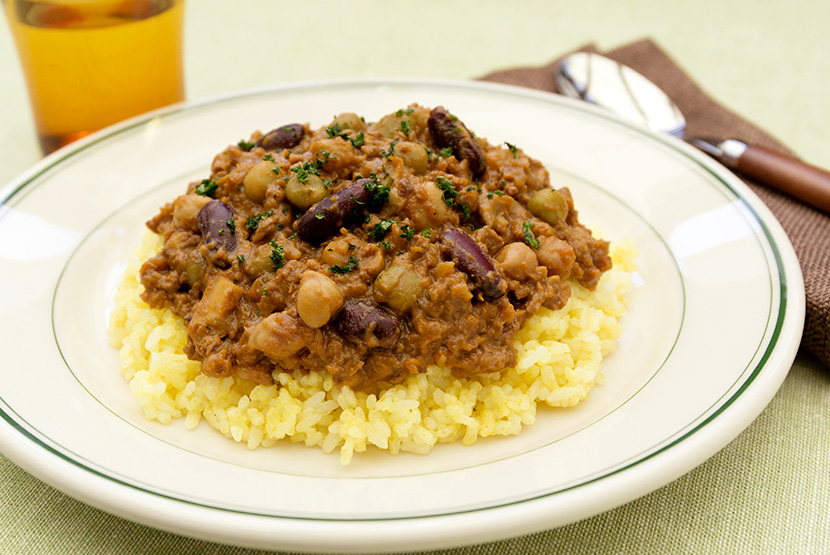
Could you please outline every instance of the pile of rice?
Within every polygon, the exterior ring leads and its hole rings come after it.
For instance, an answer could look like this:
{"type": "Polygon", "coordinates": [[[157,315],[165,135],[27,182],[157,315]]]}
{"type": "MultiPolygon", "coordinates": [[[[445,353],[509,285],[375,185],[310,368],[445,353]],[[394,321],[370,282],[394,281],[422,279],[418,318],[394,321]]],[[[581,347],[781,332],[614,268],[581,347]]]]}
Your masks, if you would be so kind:
{"type": "Polygon", "coordinates": [[[337,386],[329,373],[278,373],[274,385],[264,386],[239,378],[213,378],[200,374],[200,363],[189,359],[182,353],[187,341],[187,324],[170,311],[152,309],[140,299],[141,287],[138,276],[140,264],[162,246],[159,237],[149,232],[127,269],[117,293],[110,327],[111,345],[119,350],[122,372],[147,419],[167,423],[182,417],[187,428],[195,428],[203,418],[215,429],[250,448],[272,446],[282,439],[320,447],[328,454],[339,448],[341,464],[348,465],[354,454],[373,446],[396,454],[402,451],[425,454],[436,444],[461,440],[464,445],[471,445],[480,437],[518,434],[524,426],[534,423],[538,404],[560,408],[571,407],[586,399],[590,388],[605,381],[599,370],[601,361],[614,350],[634,269],[635,250],[629,241],[612,244],[613,269],[606,273],[593,293],[572,282],[573,293],[567,305],[557,312],[542,308],[517,334],[518,365],[501,373],[482,374],[466,379],[455,379],[446,368],[432,366],[426,374],[412,375],[402,384],[359,391],[337,386]]]}

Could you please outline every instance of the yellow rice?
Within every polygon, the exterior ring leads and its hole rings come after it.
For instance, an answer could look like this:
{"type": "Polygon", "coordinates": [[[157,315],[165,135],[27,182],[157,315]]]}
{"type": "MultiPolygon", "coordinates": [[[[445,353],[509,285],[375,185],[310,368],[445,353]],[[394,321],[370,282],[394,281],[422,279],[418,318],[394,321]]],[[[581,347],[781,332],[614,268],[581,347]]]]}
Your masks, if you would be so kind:
{"type": "Polygon", "coordinates": [[[538,404],[559,408],[572,407],[586,399],[592,386],[605,382],[599,365],[614,349],[634,268],[635,249],[626,240],[612,245],[613,269],[605,274],[592,293],[572,282],[572,297],[564,308],[555,312],[544,308],[527,321],[515,340],[519,360],[515,368],[465,379],[454,378],[446,368],[432,366],[426,374],[412,375],[401,384],[360,391],[336,386],[330,374],[317,372],[276,373],[274,385],[264,386],[239,378],[213,378],[201,375],[199,362],[190,360],[182,353],[187,341],[186,322],[168,310],[151,309],[140,298],[139,266],[162,245],[156,235],[148,233],[131,261],[118,290],[110,324],[111,345],[120,351],[121,371],[147,419],[167,423],[183,417],[186,428],[195,428],[203,419],[222,434],[251,448],[272,446],[282,439],[319,447],[327,454],[339,449],[341,464],[349,464],[354,454],[372,446],[396,454],[402,451],[425,454],[438,443],[459,441],[470,446],[480,437],[518,434],[524,426],[534,423],[538,404]]]}

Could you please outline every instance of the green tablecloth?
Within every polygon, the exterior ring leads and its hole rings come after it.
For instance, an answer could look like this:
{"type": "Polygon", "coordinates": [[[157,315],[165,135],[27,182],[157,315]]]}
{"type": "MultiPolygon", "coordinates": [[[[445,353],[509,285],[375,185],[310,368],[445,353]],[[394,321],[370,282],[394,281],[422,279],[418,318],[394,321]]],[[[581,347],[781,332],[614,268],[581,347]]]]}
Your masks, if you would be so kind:
{"type": "MultiPolygon", "coordinates": [[[[316,78],[374,76],[473,78],[501,68],[541,64],[589,41],[605,49],[646,36],[652,37],[718,100],[773,134],[814,165],[830,167],[830,58],[827,54],[830,4],[820,0],[768,3],[746,0],[666,3],[654,0],[555,2],[547,0],[507,2],[484,0],[349,2],[258,0],[188,0],[186,35],[187,91],[190,99],[257,85],[316,78]]],[[[483,546],[453,549],[450,553],[829,553],[830,541],[830,371],[802,353],[773,402],[743,434],[704,464],[668,486],[619,508],[563,528],[483,546]]],[[[46,486],[0,456],[0,553],[176,553],[241,554],[253,551],[185,538],[147,528],[93,509],[46,486]]],[[[23,82],[7,26],[0,27],[0,77],[4,102],[0,104],[0,183],[5,183],[40,158],[23,82]]]]}

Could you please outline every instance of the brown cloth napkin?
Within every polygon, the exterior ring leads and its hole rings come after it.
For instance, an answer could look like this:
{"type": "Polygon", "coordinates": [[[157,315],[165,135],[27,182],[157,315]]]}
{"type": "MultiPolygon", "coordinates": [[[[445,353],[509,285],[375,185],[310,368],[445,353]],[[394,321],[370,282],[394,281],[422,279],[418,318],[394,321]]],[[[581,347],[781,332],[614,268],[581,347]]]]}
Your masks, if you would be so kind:
{"type": "MultiPolygon", "coordinates": [[[[830,219],[822,213],[754,181],[739,176],[765,203],[781,224],[792,243],[803,272],[806,295],[806,319],[801,348],[817,356],[826,366],[830,366],[830,219]]],[[[602,54],[636,70],[652,81],[672,98],[686,118],[688,135],[724,140],[730,138],[765,147],[792,155],[788,149],[767,133],[714,101],[652,40],[644,39],[602,54]]],[[[558,63],[558,59],[544,66],[516,68],[495,72],[480,78],[484,80],[528,87],[556,93],[554,78],[558,63]]],[[[594,45],[588,45],[580,50],[598,52],[594,45]]]]}

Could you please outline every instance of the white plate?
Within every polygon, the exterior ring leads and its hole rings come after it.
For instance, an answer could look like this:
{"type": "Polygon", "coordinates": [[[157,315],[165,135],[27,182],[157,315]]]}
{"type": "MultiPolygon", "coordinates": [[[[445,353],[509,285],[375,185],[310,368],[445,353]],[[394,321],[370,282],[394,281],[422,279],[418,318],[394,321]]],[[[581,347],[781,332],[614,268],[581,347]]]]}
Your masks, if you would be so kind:
{"type": "Polygon", "coordinates": [[[299,84],[250,92],[166,110],[110,128],[44,160],[0,194],[0,372],[0,451],[48,484],[96,507],[151,526],[217,541],[270,549],[334,551],[402,551],[488,541],[563,525],[631,501],[681,476],[727,444],[759,414],[785,378],[799,345],[804,313],[803,283],[790,243],[768,211],[736,177],[681,142],[636,128],[592,107],[535,91],[469,82],[365,80],[299,84]],[[412,103],[446,106],[492,143],[511,142],[547,164],[555,186],[570,185],[583,219],[612,238],[630,237],[639,248],[639,269],[618,349],[603,365],[607,383],[594,389],[589,400],[571,411],[541,410],[537,422],[515,438],[481,440],[473,446],[440,445],[428,456],[359,453],[349,467],[340,467],[337,456],[291,444],[252,452],[203,426],[194,431],[144,421],[121,376],[105,330],[113,293],[126,261],[144,232],[143,224],[161,204],[182,192],[189,180],[206,177],[213,155],[252,132],[296,121],[322,126],[336,113],[354,111],[372,120],[412,103]]]}

